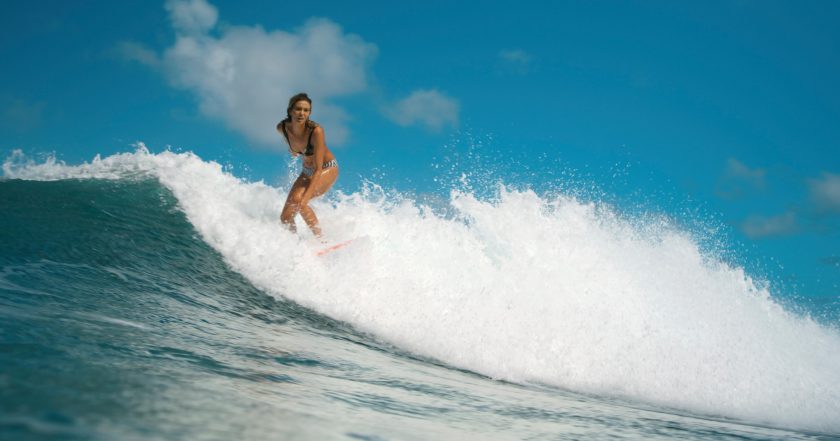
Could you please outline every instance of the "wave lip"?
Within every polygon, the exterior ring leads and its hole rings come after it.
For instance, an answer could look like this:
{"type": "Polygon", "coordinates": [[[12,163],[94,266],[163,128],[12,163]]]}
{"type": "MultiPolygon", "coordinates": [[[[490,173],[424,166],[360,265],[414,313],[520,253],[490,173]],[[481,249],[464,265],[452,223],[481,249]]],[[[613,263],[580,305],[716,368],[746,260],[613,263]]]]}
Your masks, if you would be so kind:
{"type": "Polygon", "coordinates": [[[316,258],[304,240],[283,230],[276,222],[284,192],[261,183],[246,183],[190,153],[150,153],[141,147],[137,152],[116,155],[74,167],[52,161],[36,165],[17,156],[3,164],[5,177],[42,180],[81,178],[117,179],[141,174],[155,177],[175,195],[182,210],[204,240],[224,256],[228,264],[260,288],[346,322],[411,352],[496,378],[521,383],[540,383],[582,392],[624,398],[705,415],[735,418],[763,424],[826,432],[840,432],[840,381],[840,332],[782,308],[769,291],[742,270],[702,253],[695,239],[662,220],[626,220],[607,207],[565,196],[545,197],[529,191],[499,190],[495,200],[481,200],[472,194],[452,191],[448,203],[453,216],[441,216],[406,197],[387,198],[372,190],[314,202],[326,229],[337,237],[360,237],[352,246],[323,258],[316,258]]]}

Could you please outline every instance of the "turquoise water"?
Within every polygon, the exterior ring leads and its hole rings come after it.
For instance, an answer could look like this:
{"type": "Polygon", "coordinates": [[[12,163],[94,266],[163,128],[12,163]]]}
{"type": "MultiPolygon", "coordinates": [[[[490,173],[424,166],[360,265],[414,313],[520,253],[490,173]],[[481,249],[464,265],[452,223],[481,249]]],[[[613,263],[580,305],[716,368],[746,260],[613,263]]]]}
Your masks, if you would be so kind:
{"type": "MultiPolygon", "coordinates": [[[[104,439],[350,439],[373,440],[469,439],[838,439],[838,382],[837,354],[825,354],[823,348],[836,348],[837,328],[781,312],[769,303],[757,303],[766,320],[789,320],[791,328],[818,341],[798,339],[798,353],[768,325],[758,353],[789,367],[765,366],[779,376],[723,371],[690,332],[703,332],[715,339],[720,322],[698,321],[697,327],[671,329],[709,360],[682,359],[680,350],[657,346],[662,358],[628,371],[621,354],[650,354],[589,345],[587,360],[561,342],[581,336],[555,334],[557,317],[517,312],[525,306],[506,305],[509,320],[529,319],[520,329],[554,329],[546,336],[512,332],[469,297],[430,298],[424,303],[467,311],[460,317],[477,317],[483,324],[475,340],[445,317],[455,313],[440,309],[423,324],[413,315],[424,306],[408,302],[395,288],[385,293],[404,305],[389,310],[376,296],[375,287],[388,286],[440,290],[431,280],[454,276],[431,267],[406,272],[427,271],[428,281],[397,273],[380,274],[371,283],[343,271],[343,264],[376,272],[358,259],[367,248],[377,249],[376,236],[363,238],[346,263],[338,253],[325,263],[311,257],[305,241],[288,239],[288,254],[238,257],[230,249],[249,254],[242,235],[229,249],[221,226],[243,222],[227,215],[209,227],[194,206],[211,206],[217,216],[226,213],[220,204],[191,202],[184,189],[162,177],[139,174],[98,180],[55,176],[0,181],[0,440],[104,439]],[[310,265],[325,265],[358,295],[351,306],[306,290],[307,283],[271,286],[272,280],[289,279],[288,260],[311,262],[292,267],[298,274],[310,265]],[[773,384],[772,399],[791,400],[805,411],[778,413],[761,391],[778,378],[789,380],[773,384]],[[670,377],[700,397],[675,401],[670,377]],[[724,393],[693,365],[714,366],[724,393]],[[518,346],[553,355],[531,359],[525,368],[515,365],[533,352],[512,352],[518,346]],[[563,362],[590,364],[585,378],[563,362]],[[608,373],[615,370],[627,380],[618,385],[608,373]],[[490,327],[507,329],[503,337],[490,331],[490,327]],[[503,348],[511,357],[497,356],[496,348],[503,348]],[[258,271],[242,262],[259,262],[258,271]]],[[[386,210],[357,203],[368,228],[391,231],[374,213],[389,219],[400,215],[400,204],[386,210]]],[[[237,184],[226,184],[232,191],[218,198],[233,201],[252,200],[254,193],[236,194],[237,184]]],[[[718,355],[728,364],[741,363],[725,350],[718,355]]],[[[735,340],[738,352],[752,350],[744,340],[735,340]]],[[[423,222],[446,223],[446,219],[428,215],[423,222]]],[[[489,254],[498,265],[504,249],[489,254]]],[[[488,303],[499,300],[483,286],[488,303]]],[[[473,271],[488,257],[476,255],[473,271]]],[[[617,322],[628,312],[623,309],[612,314],[617,322]]],[[[339,217],[346,202],[334,202],[339,217]]],[[[423,227],[408,231],[422,237],[423,227]]],[[[305,273],[304,282],[319,276],[305,273]]]]}

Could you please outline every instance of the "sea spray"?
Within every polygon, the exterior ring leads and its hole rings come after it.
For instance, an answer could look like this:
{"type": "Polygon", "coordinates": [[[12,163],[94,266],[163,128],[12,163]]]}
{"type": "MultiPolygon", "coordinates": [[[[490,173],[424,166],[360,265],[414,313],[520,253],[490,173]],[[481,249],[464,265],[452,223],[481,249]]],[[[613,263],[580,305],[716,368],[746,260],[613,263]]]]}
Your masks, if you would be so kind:
{"type": "Polygon", "coordinates": [[[703,253],[696,240],[661,217],[643,221],[623,218],[608,206],[563,195],[546,196],[501,185],[490,198],[454,189],[448,199],[451,215],[445,216],[406,197],[374,197],[362,191],[313,202],[331,238],[358,238],[353,245],[319,259],[307,241],[282,229],[277,221],[284,191],[263,184],[244,182],[190,153],[152,153],[142,149],[74,167],[53,161],[36,164],[18,159],[3,166],[7,178],[42,179],[93,178],[122,179],[138,175],[154,176],[174,193],[181,209],[206,242],[223,255],[229,265],[262,289],[343,321],[403,349],[454,366],[513,382],[546,384],[581,392],[612,396],[703,414],[737,418],[779,426],[837,431],[840,400],[836,372],[840,371],[840,333],[781,307],[770,292],[739,268],[703,253]]]}

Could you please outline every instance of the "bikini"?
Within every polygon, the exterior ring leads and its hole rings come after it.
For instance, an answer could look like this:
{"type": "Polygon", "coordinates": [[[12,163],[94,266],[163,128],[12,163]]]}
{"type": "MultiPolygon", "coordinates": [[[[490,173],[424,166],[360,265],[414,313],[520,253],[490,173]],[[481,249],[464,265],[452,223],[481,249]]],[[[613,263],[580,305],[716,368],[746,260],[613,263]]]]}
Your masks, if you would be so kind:
{"type": "MultiPolygon", "coordinates": [[[[284,137],[286,138],[290,153],[294,155],[301,154],[301,153],[305,156],[314,156],[314,147],[311,142],[312,135],[314,132],[314,128],[310,133],[305,150],[302,152],[297,152],[292,149],[288,134],[286,131],[286,125],[284,122],[281,126],[283,131],[284,137]]],[[[325,161],[322,165],[322,168],[338,167],[338,162],[334,159],[329,161],[325,161]]],[[[302,174],[307,177],[311,177],[314,173],[314,168],[305,166],[302,169],[302,174]]]]}

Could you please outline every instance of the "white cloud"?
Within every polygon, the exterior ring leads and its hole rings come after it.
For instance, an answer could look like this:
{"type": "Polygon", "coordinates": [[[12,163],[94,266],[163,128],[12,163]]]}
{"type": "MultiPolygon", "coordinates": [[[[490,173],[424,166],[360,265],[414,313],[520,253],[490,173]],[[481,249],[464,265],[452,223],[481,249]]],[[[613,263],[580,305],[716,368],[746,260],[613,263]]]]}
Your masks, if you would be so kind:
{"type": "Polygon", "coordinates": [[[218,12],[216,8],[208,3],[204,0],[170,0],[165,3],[165,8],[170,15],[170,19],[176,31],[185,34],[199,34],[206,33],[214,27],[218,18],[218,12]]]}
{"type": "Polygon", "coordinates": [[[44,111],[46,107],[46,103],[42,102],[30,102],[17,99],[8,103],[4,103],[0,121],[0,127],[7,128],[19,132],[26,132],[38,128],[42,125],[44,117],[44,111]]]}
{"type": "Polygon", "coordinates": [[[521,74],[528,73],[532,65],[533,57],[531,54],[520,49],[511,49],[509,50],[503,50],[498,53],[498,56],[502,63],[502,66],[506,69],[521,74]]]}
{"type": "Polygon", "coordinates": [[[513,50],[503,50],[499,52],[499,57],[503,60],[507,62],[518,64],[524,64],[526,65],[531,62],[532,56],[528,53],[520,49],[515,49],[513,50]]]}
{"type": "Polygon", "coordinates": [[[258,26],[228,26],[217,30],[218,10],[204,0],[170,0],[165,4],[177,37],[174,45],[166,49],[160,57],[136,44],[124,43],[120,49],[125,57],[160,69],[174,86],[192,92],[197,98],[201,112],[222,122],[231,129],[243,134],[252,141],[263,146],[281,146],[281,140],[275,130],[275,124],[285,116],[288,98],[299,92],[307,92],[313,100],[313,119],[325,125],[329,145],[344,143],[349,133],[346,123],[348,115],[332,102],[335,98],[364,91],[367,87],[369,65],[377,54],[376,46],[353,34],[346,34],[338,25],[327,19],[312,19],[293,31],[267,31],[258,26]]]}
{"type": "Polygon", "coordinates": [[[753,170],[735,158],[729,158],[727,162],[726,171],[727,175],[734,178],[738,178],[746,180],[756,187],[763,187],[766,170],[757,168],[753,170]]]}
{"type": "Polygon", "coordinates": [[[441,93],[436,90],[416,90],[407,97],[395,103],[391,108],[386,110],[386,115],[399,125],[406,126],[420,124],[433,131],[440,131],[445,125],[457,126],[459,118],[459,105],[456,100],[441,93]]]}
{"type": "Polygon", "coordinates": [[[809,180],[810,194],[811,198],[818,210],[824,213],[840,213],[840,175],[829,173],[823,173],[822,177],[818,179],[813,179],[809,180]]]}
{"type": "Polygon", "coordinates": [[[798,226],[795,212],[789,211],[779,216],[767,217],[755,215],[748,218],[741,224],[741,230],[748,236],[752,238],[760,238],[772,236],[778,236],[793,233],[798,229],[798,226]]]}
{"type": "Polygon", "coordinates": [[[160,60],[157,54],[144,46],[134,42],[122,42],[117,45],[117,50],[124,59],[131,61],[139,62],[139,63],[156,69],[160,64],[160,60]]]}
{"type": "Polygon", "coordinates": [[[532,58],[532,56],[526,52],[520,49],[516,49],[514,50],[506,50],[500,51],[499,55],[503,60],[516,63],[522,63],[526,64],[530,62],[532,58]]]}
{"type": "Polygon", "coordinates": [[[748,192],[754,190],[761,190],[765,188],[766,182],[766,170],[758,168],[753,169],[734,158],[729,158],[725,168],[724,174],[718,182],[716,192],[718,196],[728,199],[733,199],[744,196],[748,192]]]}

